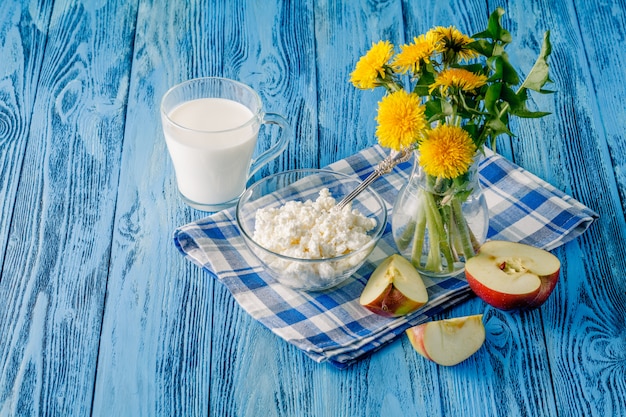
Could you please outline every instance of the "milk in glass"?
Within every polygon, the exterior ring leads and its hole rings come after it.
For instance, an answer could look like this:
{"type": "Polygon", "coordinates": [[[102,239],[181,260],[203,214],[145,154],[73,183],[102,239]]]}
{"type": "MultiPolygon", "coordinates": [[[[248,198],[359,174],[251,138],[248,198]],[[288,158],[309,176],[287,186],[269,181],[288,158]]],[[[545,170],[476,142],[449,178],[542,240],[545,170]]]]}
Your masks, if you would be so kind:
{"type": "Polygon", "coordinates": [[[176,170],[177,183],[181,194],[189,200],[206,204],[219,204],[236,198],[244,191],[259,129],[260,119],[247,106],[232,100],[223,98],[200,98],[183,102],[171,110],[168,114],[169,119],[173,122],[173,126],[164,130],[167,145],[176,170]]]}

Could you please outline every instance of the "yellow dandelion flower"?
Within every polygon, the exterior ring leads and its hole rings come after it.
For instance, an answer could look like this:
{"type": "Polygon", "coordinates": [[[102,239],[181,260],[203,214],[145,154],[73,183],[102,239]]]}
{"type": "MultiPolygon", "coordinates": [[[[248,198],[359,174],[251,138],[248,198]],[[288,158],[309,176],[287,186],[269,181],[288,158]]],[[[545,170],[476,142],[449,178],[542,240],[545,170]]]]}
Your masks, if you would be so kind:
{"type": "Polygon", "coordinates": [[[467,47],[467,46],[474,41],[473,39],[459,31],[459,30],[452,26],[446,28],[439,26],[429,30],[438,41],[438,50],[444,55],[444,59],[449,63],[455,63],[461,60],[469,60],[479,56],[477,52],[467,47]]]}
{"type": "Polygon", "coordinates": [[[429,92],[431,92],[437,88],[441,88],[443,95],[449,88],[454,88],[459,89],[465,92],[473,92],[487,83],[487,76],[480,74],[476,74],[463,68],[449,68],[437,75],[434,83],[430,85],[429,92]]]}
{"type": "Polygon", "coordinates": [[[406,92],[405,90],[399,90],[384,97],[379,104],[378,113],[376,119],[378,123],[376,135],[381,146],[387,147],[396,150],[400,150],[410,146],[418,140],[427,126],[427,122],[424,114],[425,108],[420,102],[420,98],[415,94],[406,92]]]}
{"type": "Polygon", "coordinates": [[[415,37],[413,43],[401,46],[401,50],[396,56],[392,64],[396,70],[402,73],[409,71],[414,73],[418,73],[421,65],[430,61],[430,57],[437,51],[437,46],[438,38],[434,33],[430,32],[429,33],[415,37]]]}
{"type": "Polygon", "coordinates": [[[378,80],[385,78],[385,66],[389,61],[393,55],[393,45],[388,41],[380,41],[377,43],[373,43],[371,48],[365,55],[360,58],[355,67],[355,69],[351,74],[351,81],[356,88],[363,89],[373,89],[379,85],[378,80]]]}
{"type": "Polygon", "coordinates": [[[419,163],[428,175],[450,179],[455,178],[467,172],[470,166],[473,162],[474,155],[477,149],[469,133],[460,127],[445,125],[441,125],[427,133],[425,138],[420,144],[418,149],[420,156],[419,163]]]}

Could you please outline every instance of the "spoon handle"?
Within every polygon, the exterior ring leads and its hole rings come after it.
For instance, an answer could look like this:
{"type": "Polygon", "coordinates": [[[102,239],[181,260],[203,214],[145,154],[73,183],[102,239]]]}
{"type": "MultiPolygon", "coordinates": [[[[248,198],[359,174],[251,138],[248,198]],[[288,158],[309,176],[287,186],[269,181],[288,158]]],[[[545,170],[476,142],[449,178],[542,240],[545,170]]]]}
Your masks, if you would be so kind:
{"type": "Polygon", "coordinates": [[[349,194],[340,201],[337,205],[339,209],[342,209],[373,182],[378,178],[385,174],[389,173],[397,165],[408,160],[412,154],[412,149],[405,148],[400,151],[394,151],[376,166],[371,174],[356,188],[349,194]]]}

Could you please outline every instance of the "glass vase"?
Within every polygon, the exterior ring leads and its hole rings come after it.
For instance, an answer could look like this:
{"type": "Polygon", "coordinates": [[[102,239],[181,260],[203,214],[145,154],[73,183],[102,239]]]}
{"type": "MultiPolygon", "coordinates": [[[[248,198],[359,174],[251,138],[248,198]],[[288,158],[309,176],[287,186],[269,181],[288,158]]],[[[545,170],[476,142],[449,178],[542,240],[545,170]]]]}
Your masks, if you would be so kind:
{"type": "Polygon", "coordinates": [[[415,152],[413,168],[407,182],[400,191],[394,204],[391,219],[393,236],[399,252],[410,260],[420,273],[432,277],[444,277],[457,274],[463,270],[465,261],[474,255],[486,238],[489,219],[487,204],[480,185],[478,172],[479,164],[482,159],[482,152],[477,152],[473,163],[465,174],[453,179],[437,177],[426,174],[419,164],[419,155],[415,152]]]}

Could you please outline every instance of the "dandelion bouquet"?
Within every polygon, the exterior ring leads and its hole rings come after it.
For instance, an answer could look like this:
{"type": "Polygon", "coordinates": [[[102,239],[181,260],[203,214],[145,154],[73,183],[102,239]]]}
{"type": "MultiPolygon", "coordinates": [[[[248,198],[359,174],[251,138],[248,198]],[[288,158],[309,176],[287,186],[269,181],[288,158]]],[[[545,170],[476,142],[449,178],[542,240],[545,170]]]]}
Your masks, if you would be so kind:
{"type": "Polygon", "coordinates": [[[398,53],[389,41],[379,41],[359,60],[351,76],[351,82],[359,89],[385,88],[386,94],[378,104],[376,135],[380,145],[395,150],[415,149],[417,177],[421,185],[413,190],[416,197],[408,218],[395,238],[401,253],[409,248],[413,264],[422,271],[433,275],[454,273],[475,253],[486,233],[486,226],[478,234],[469,226],[463,206],[478,188],[477,163],[486,145],[495,150],[495,139],[502,134],[513,135],[509,129],[509,117],[538,118],[549,113],[529,110],[526,104],[531,90],[541,93],[550,93],[543,88],[549,81],[547,58],[551,51],[549,32],[545,33],[541,50],[535,64],[522,83],[504,49],[512,40],[511,34],[501,26],[500,20],[505,11],[499,7],[490,16],[486,30],[469,37],[453,27],[436,27],[413,39],[412,43],[401,46],[398,53]]]}

